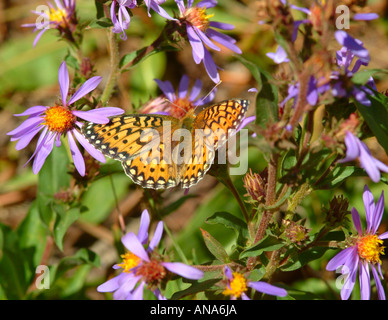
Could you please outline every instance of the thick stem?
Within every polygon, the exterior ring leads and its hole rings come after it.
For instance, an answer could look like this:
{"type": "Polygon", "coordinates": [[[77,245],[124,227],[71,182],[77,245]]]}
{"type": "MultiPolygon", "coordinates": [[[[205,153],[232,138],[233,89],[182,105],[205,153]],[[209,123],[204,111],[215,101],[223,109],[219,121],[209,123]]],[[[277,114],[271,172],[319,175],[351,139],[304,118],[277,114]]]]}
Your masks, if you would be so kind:
{"type": "MultiPolygon", "coordinates": [[[[277,170],[278,154],[273,154],[270,159],[268,166],[268,175],[266,195],[266,200],[265,205],[270,206],[274,204],[276,199],[276,192],[277,170]]],[[[255,243],[264,238],[265,232],[274,212],[271,210],[265,210],[260,222],[259,228],[258,228],[254,242],[255,243]]]]}
{"type": "Polygon", "coordinates": [[[296,105],[294,111],[294,112],[289,122],[290,127],[291,125],[291,130],[285,130],[284,133],[286,136],[291,134],[290,133],[294,131],[293,130],[296,125],[300,120],[305,110],[306,104],[307,106],[307,101],[306,99],[308,91],[308,84],[310,76],[308,70],[309,69],[306,69],[299,74],[298,78],[299,88],[296,105]]]}
{"type": "MultiPolygon", "coordinates": [[[[278,154],[272,154],[268,166],[268,175],[266,195],[266,200],[265,205],[269,206],[274,204],[276,200],[276,184],[277,178],[278,158],[278,154]]],[[[253,243],[255,244],[264,238],[267,227],[272,218],[274,211],[270,210],[265,210],[261,218],[259,226],[257,230],[255,238],[253,243]]],[[[252,270],[255,265],[256,257],[250,257],[247,262],[247,266],[248,270],[252,270]]]]}

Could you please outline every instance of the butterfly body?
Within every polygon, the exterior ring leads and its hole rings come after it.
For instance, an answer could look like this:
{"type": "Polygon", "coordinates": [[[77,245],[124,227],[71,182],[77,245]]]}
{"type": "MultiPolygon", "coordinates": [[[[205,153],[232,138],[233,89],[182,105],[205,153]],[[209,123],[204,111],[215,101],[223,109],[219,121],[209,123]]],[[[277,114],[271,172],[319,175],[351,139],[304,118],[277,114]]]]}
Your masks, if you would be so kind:
{"type": "Polygon", "coordinates": [[[227,100],[206,108],[195,115],[194,109],[189,111],[183,118],[179,119],[170,116],[153,114],[131,114],[112,117],[109,123],[105,125],[90,123],[82,127],[82,133],[91,144],[105,155],[121,162],[125,172],[134,182],[145,188],[164,189],[176,186],[181,183],[182,188],[188,188],[195,184],[204,177],[205,173],[209,170],[215,155],[215,151],[227,141],[230,129],[237,129],[245,115],[249,104],[248,100],[227,100]]]}

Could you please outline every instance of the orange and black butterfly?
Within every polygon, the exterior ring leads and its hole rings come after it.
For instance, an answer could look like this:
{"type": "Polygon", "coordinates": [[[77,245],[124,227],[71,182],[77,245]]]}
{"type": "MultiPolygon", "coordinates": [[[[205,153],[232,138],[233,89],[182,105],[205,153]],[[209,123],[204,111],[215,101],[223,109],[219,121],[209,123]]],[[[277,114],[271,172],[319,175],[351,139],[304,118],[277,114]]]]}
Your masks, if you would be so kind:
{"type": "Polygon", "coordinates": [[[220,148],[228,139],[232,131],[238,129],[248,109],[249,101],[240,99],[223,101],[205,108],[196,115],[194,108],[181,119],[165,115],[149,114],[131,114],[112,117],[108,124],[99,124],[89,123],[82,128],[82,133],[91,144],[105,155],[121,162],[125,172],[134,182],[145,188],[164,189],[176,186],[181,184],[182,188],[189,188],[203,178],[213,162],[216,150],[220,148]],[[183,137],[179,132],[184,129],[190,137],[183,137]]]}

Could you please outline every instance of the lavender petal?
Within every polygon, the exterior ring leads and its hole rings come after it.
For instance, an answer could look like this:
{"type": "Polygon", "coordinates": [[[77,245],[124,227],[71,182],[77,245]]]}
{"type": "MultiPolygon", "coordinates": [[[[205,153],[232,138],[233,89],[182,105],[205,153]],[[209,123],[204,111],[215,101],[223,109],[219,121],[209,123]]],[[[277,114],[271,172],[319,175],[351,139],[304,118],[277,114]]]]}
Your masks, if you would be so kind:
{"type": "Polygon", "coordinates": [[[379,199],[376,204],[375,209],[373,212],[373,214],[371,222],[371,231],[374,235],[377,231],[378,227],[379,227],[383,216],[384,210],[384,192],[383,190],[379,199]]]}
{"type": "Polygon", "coordinates": [[[181,78],[178,89],[178,96],[179,98],[183,98],[186,97],[188,90],[189,81],[189,77],[187,75],[183,75],[181,78]]]}
{"type": "Polygon", "coordinates": [[[349,247],[343,250],[342,250],[329,261],[326,267],[326,270],[330,271],[334,271],[338,269],[337,268],[345,264],[345,263],[348,259],[354,252],[354,247],[349,247]]]}
{"type": "Polygon", "coordinates": [[[204,275],[204,272],[195,268],[179,262],[163,262],[162,265],[167,269],[172,272],[181,276],[188,279],[197,280],[201,279],[204,275]]]}
{"type": "Polygon", "coordinates": [[[103,78],[99,76],[95,76],[87,80],[76,92],[70,99],[68,102],[68,106],[72,104],[83,97],[84,96],[95,89],[101,81],[102,79],[103,78]]]}
{"type": "Polygon", "coordinates": [[[358,211],[353,207],[351,210],[352,217],[353,223],[357,231],[361,236],[362,233],[362,229],[360,217],[358,211]]]}
{"type": "Polygon", "coordinates": [[[175,91],[170,81],[162,81],[158,79],[154,79],[154,80],[158,85],[161,90],[162,90],[163,94],[167,97],[169,101],[173,101],[176,100],[175,91]]]}
{"type": "Polygon", "coordinates": [[[63,61],[59,68],[58,75],[58,80],[60,88],[63,106],[67,106],[67,97],[69,89],[69,75],[66,63],[67,62],[63,61]]]}
{"type": "Polygon", "coordinates": [[[370,277],[368,264],[365,262],[360,261],[359,264],[359,279],[361,296],[361,300],[369,300],[370,298],[370,277]]]}
{"type": "Polygon", "coordinates": [[[150,217],[147,209],[146,209],[142,212],[141,219],[139,230],[137,236],[137,237],[142,244],[145,244],[148,240],[148,230],[150,222],[150,217]]]}
{"type": "Polygon", "coordinates": [[[35,136],[38,132],[42,130],[42,127],[37,127],[20,137],[20,139],[17,143],[15,147],[16,150],[20,150],[26,147],[35,136]]]}
{"type": "Polygon", "coordinates": [[[53,148],[54,144],[55,134],[54,134],[50,132],[46,138],[42,146],[37,153],[34,160],[32,170],[33,168],[33,173],[36,174],[39,172],[43,165],[47,157],[51,152],[53,148]]]}
{"type": "Polygon", "coordinates": [[[130,232],[123,236],[121,240],[124,245],[127,249],[138,257],[145,261],[149,262],[149,258],[147,253],[143,246],[137,237],[133,232],[130,232]]]}
{"type": "Polygon", "coordinates": [[[150,242],[148,249],[149,251],[153,251],[155,247],[157,247],[161,239],[163,232],[163,222],[161,221],[159,221],[156,228],[152,239],[150,242]]]}
{"type": "Polygon", "coordinates": [[[105,157],[100,151],[96,149],[85,139],[83,135],[79,133],[76,129],[74,129],[70,132],[72,132],[77,140],[90,155],[97,160],[103,163],[107,162],[106,161],[105,157]]]}
{"type": "Polygon", "coordinates": [[[379,18],[379,15],[376,13],[358,13],[353,16],[353,20],[360,21],[369,21],[374,20],[379,18]]]}
{"type": "Polygon", "coordinates": [[[20,114],[14,114],[14,116],[32,116],[36,116],[44,112],[49,107],[43,106],[34,106],[27,109],[27,110],[20,114]]]}
{"type": "Polygon", "coordinates": [[[204,48],[205,52],[204,59],[203,58],[205,68],[209,76],[213,82],[218,83],[220,82],[220,77],[218,72],[217,67],[212,57],[209,52],[205,49],[204,48]]]}
{"type": "Polygon", "coordinates": [[[283,297],[287,295],[287,291],[285,289],[277,287],[273,285],[260,281],[256,281],[258,282],[248,282],[248,286],[252,288],[257,291],[270,295],[274,295],[276,296],[283,297]]]}
{"type": "Polygon", "coordinates": [[[356,56],[362,61],[365,63],[369,63],[370,59],[369,53],[367,49],[366,49],[357,41],[346,32],[342,30],[339,30],[335,32],[335,37],[338,42],[339,43],[343,46],[347,48],[356,56]]]}
{"type": "Polygon", "coordinates": [[[379,299],[380,300],[385,300],[386,298],[384,290],[384,287],[383,287],[377,272],[374,265],[372,263],[371,266],[372,272],[375,282],[375,284],[376,286],[379,299]]]}
{"type": "Polygon", "coordinates": [[[85,163],[82,154],[81,154],[70,130],[67,135],[70,149],[74,164],[77,170],[81,176],[85,176],[85,163]]]}

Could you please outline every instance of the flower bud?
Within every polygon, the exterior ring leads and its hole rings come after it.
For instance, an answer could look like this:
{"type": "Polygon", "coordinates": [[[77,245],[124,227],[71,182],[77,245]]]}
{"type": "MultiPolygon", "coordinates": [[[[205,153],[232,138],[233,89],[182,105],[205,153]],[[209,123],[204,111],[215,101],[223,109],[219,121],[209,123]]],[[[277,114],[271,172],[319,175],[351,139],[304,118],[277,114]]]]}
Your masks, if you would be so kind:
{"type": "Polygon", "coordinates": [[[244,186],[248,193],[244,196],[247,196],[251,198],[254,202],[261,202],[265,197],[265,183],[263,179],[259,174],[255,173],[253,174],[251,169],[250,168],[250,172],[246,174],[244,178],[243,177],[244,186]]]}
{"type": "Polygon", "coordinates": [[[329,209],[324,208],[323,210],[326,214],[326,224],[331,227],[334,228],[343,225],[343,223],[347,221],[347,217],[346,216],[351,213],[348,209],[349,204],[348,200],[343,197],[343,195],[339,195],[341,196],[336,196],[330,201],[329,205],[329,209]]]}

